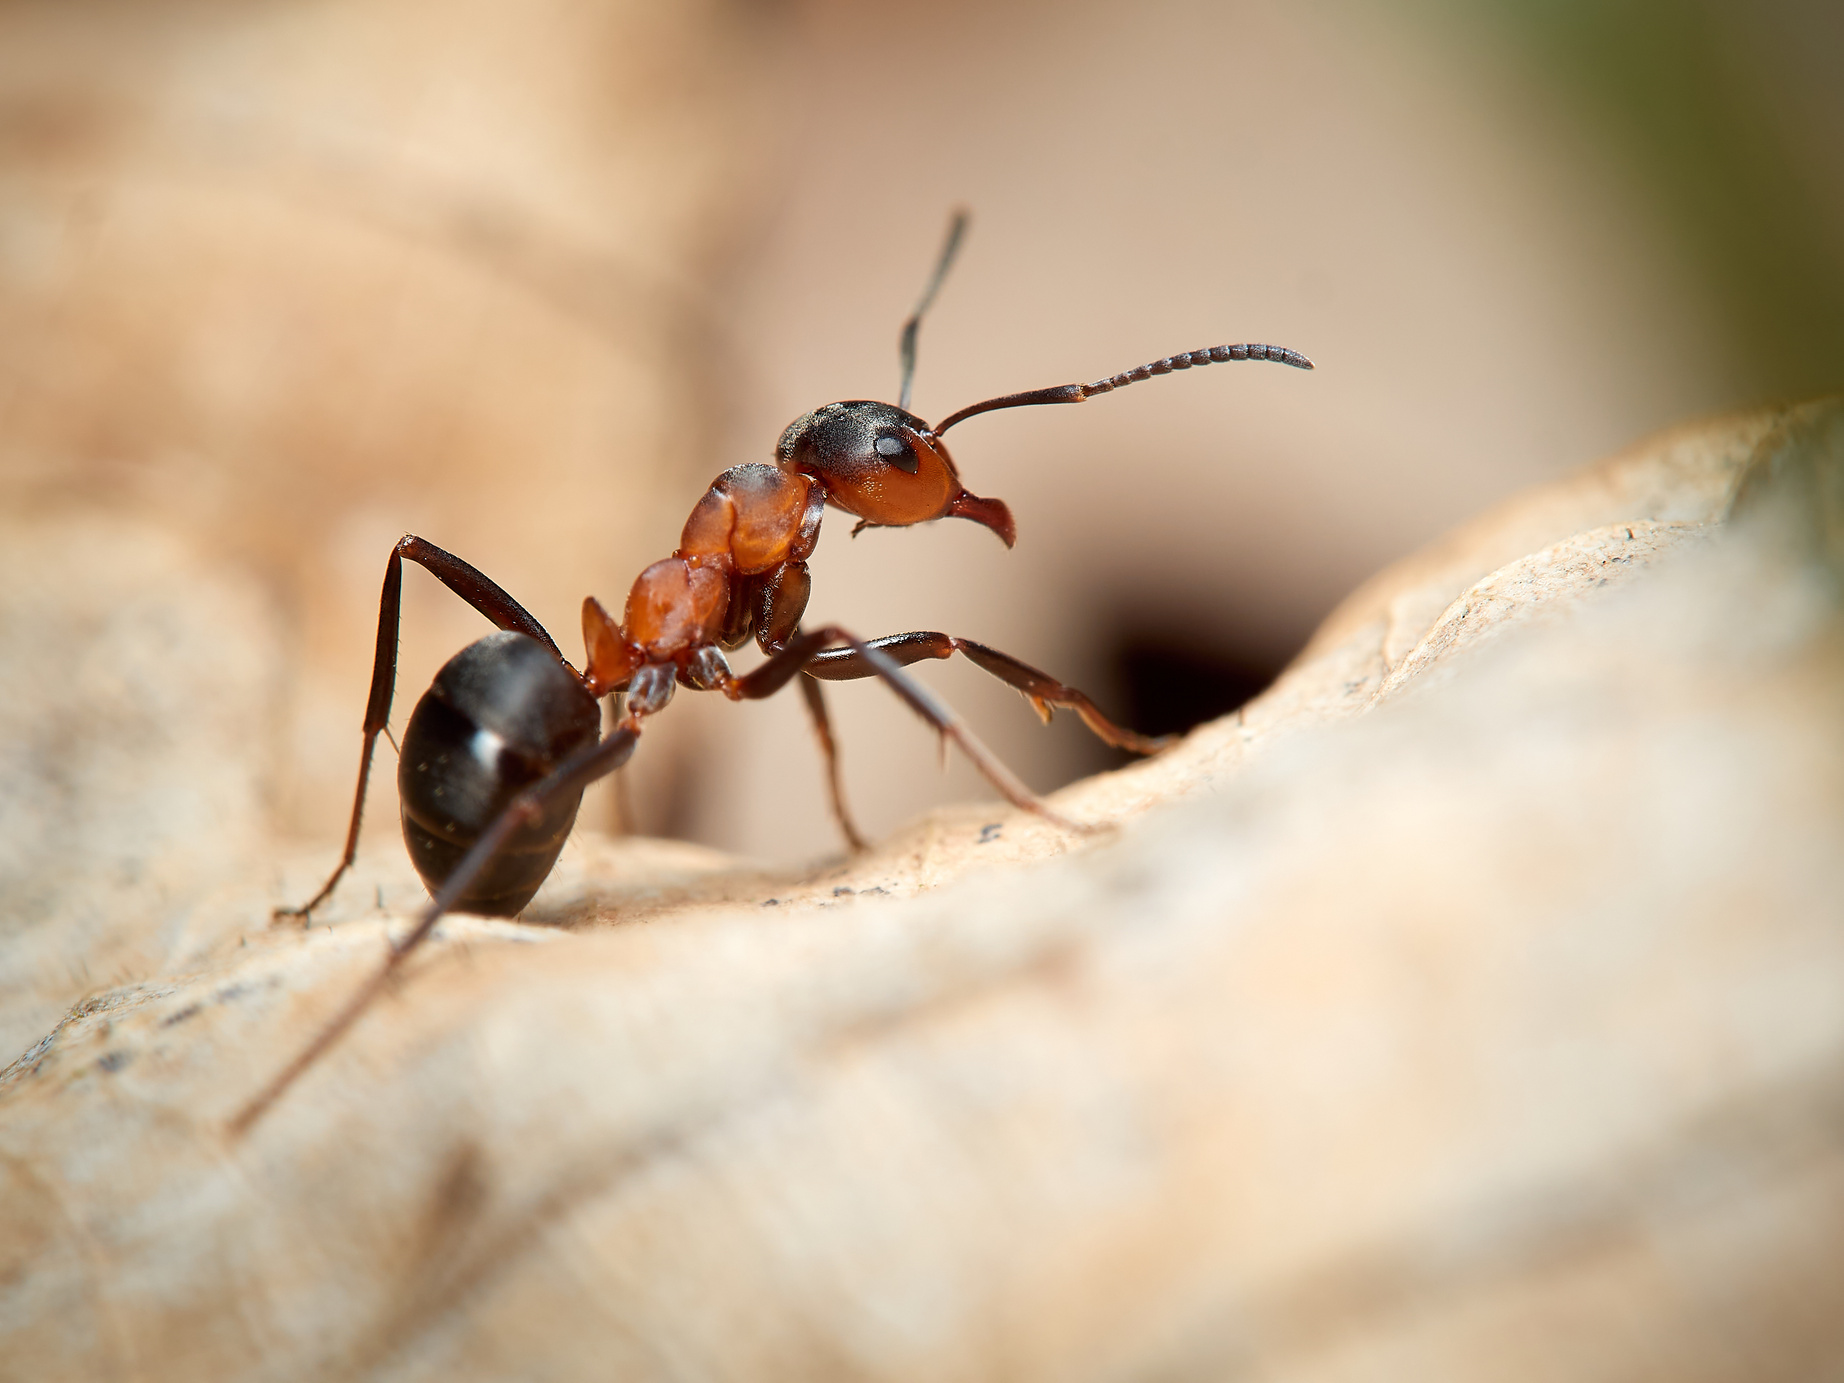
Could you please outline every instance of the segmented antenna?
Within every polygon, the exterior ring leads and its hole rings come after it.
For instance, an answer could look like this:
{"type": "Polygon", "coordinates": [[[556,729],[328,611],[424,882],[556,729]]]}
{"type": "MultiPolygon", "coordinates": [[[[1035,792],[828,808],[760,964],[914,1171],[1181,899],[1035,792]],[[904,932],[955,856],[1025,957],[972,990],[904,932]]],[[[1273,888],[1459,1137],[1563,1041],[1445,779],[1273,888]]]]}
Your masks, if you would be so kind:
{"type": "Polygon", "coordinates": [[[961,207],[952,214],[945,240],[934,270],[912,314],[905,323],[900,336],[899,353],[901,380],[898,408],[908,411],[916,362],[916,343],[921,320],[931,305],[956,256],[969,220],[968,212],[961,207]]]}
{"type": "Polygon", "coordinates": [[[1244,343],[1204,348],[1166,358],[1090,383],[1059,386],[994,398],[963,408],[932,429],[935,436],[967,418],[987,411],[1033,405],[1075,403],[1160,375],[1215,363],[1250,360],[1275,362],[1306,370],[1315,369],[1313,360],[1292,349],[1259,343],[1244,343]]]}

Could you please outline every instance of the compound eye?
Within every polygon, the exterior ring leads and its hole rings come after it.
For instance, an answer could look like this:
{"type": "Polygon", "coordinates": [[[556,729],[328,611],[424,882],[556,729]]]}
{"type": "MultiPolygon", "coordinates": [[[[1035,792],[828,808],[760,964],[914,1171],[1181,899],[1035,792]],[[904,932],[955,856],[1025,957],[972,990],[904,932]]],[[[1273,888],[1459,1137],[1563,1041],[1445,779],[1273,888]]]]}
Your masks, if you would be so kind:
{"type": "Polygon", "coordinates": [[[910,440],[899,432],[892,430],[880,430],[874,442],[874,448],[879,458],[888,464],[910,475],[918,474],[919,459],[910,440]]]}

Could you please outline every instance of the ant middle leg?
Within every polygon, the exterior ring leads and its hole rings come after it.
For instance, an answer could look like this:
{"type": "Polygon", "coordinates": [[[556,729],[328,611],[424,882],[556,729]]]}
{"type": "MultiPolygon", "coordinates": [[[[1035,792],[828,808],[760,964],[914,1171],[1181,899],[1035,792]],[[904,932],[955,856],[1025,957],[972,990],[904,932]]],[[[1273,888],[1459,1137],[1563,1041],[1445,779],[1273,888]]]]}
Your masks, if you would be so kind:
{"type": "MultiPolygon", "coordinates": [[[[756,578],[744,598],[750,602],[747,622],[763,652],[771,657],[785,649],[796,636],[808,602],[812,582],[804,560],[791,559],[756,578]]],[[[802,677],[799,685],[822,756],[832,813],[852,852],[868,848],[846,805],[838,751],[824,695],[818,683],[802,677]]],[[[812,530],[806,541],[809,547],[817,534],[820,514],[823,510],[823,492],[815,489],[816,504],[812,505],[806,520],[812,530]]]]}
{"type": "Polygon", "coordinates": [[[868,843],[857,828],[845,801],[840,763],[826,702],[819,683],[810,678],[800,677],[799,683],[824,763],[832,812],[852,851],[861,852],[868,848],[868,843]]]}
{"type": "Polygon", "coordinates": [[[388,722],[393,699],[401,605],[402,565],[406,559],[423,567],[497,627],[525,634],[541,643],[568,670],[570,666],[544,628],[518,601],[469,563],[414,535],[406,535],[394,545],[389,558],[381,592],[373,671],[363,728],[363,743],[355,793],[344,849],[339,863],[318,892],[304,906],[274,908],[274,918],[307,918],[332,892],[354,861],[376,740],[388,722]]]}
{"type": "MultiPolygon", "coordinates": [[[[1062,683],[1017,658],[974,641],[933,631],[917,631],[869,640],[865,647],[879,652],[898,664],[907,665],[929,658],[946,659],[959,652],[982,669],[1020,691],[1047,724],[1055,707],[1074,711],[1093,734],[1111,746],[1139,754],[1152,754],[1172,744],[1172,736],[1151,738],[1117,725],[1105,717],[1086,694],[1062,683]]],[[[854,648],[837,648],[818,653],[803,669],[810,677],[828,680],[855,680],[879,674],[854,648]]]]}

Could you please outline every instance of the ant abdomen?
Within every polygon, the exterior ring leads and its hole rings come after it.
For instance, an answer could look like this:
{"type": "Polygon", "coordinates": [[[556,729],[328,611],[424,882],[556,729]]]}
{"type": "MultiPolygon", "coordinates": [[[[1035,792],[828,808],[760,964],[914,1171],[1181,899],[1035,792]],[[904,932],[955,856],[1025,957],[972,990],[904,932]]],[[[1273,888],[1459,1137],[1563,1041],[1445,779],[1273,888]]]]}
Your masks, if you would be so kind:
{"type": "MultiPolygon", "coordinates": [[[[598,704],[554,654],[525,634],[502,630],[473,643],[445,664],[417,705],[403,736],[399,772],[404,837],[415,868],[431,891],[437,891],[473,845],[522,790],[535,785],[573,751],[596,741],[601,728],[598,704]]],[[[581,791],[549,803],[539,820],[520,828],[457,906],[464,911],[500,916],[514,916],[528,903],[552,868],[573,825],[581,791]]]]}

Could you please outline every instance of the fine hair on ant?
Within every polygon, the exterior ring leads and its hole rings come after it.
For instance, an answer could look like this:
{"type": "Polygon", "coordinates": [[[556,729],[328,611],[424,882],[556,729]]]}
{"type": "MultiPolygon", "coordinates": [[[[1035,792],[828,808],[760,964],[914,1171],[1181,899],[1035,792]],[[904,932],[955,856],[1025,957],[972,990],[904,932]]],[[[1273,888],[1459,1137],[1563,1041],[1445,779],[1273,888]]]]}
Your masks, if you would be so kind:
{"type": "Polygon", "coordinates": [[[771,461],[735,466],[718,476],[690,512],[675,553],[643,569],[631,587],[618,623],[592,595],[582,605],[585,665],[573,667],[538,621],[508,593],[470,564],[414,534],[401,538],[387,558],[356,790],[342,857],[320,890],[305,904],[275,914],[307,920],[353,864],[376,739],[387,728],[394,692],[403,563],[418,564],[498,628],[448,660],[419,701],[402,736],[398,776],[402,824],[409,855],[432,897],[417,922],[334,1018],[232,1121],[241,1134],[354,1023],[448,911],[513,917],[525,907],[556,863],[587,786],[619,768],[632,755],[646,720],[666,707],[678,685],[743,701],[767,698],[794,680],[808,708],[825,765],[832,812],[854,851],[866,845],[847,811],[821,682],[878,678],[946,741],[953,741],[1007,801],[1068,831],[1087,834],[1103,827],[1067,820],[1030,792],[945,704],[902,669],[912,663],[960,654],[1021,693],[1047,722],[1054,709],[1070,709],[1106,744],[1147,755],[1164,744],[1110,722],[1086,695],[1007,654],[968,639],[926,630],[866,639],[836,625],[802,628],[811,585],[807,566],[828,505],[857,518],[855,529],[910,526],[946,517],[971,519],[1013,547],[1017,531],[1006,503],[968,492],[941,438],[949,429],[984,412],[1027,406],[1076,403],[1159,375],[1229,361],[1268,361],[1311,370],[1314,362],[1292,349],[1260,344],[1222,345],[1183,353],[1094,381],[1003,395],[966,406],[932,426],[909,412],[919,328],[959,250],[968,217],[956,212],[926,287],[901,331],[899,403],[856,400],[829,403],[793,421],[782,434],[771,461]],[[743,675],[733,673],[724,654],[753,639],[767,659],[743,675]],[[615,696],[616,723],[603,735],[599,700],[615,696]]]}

